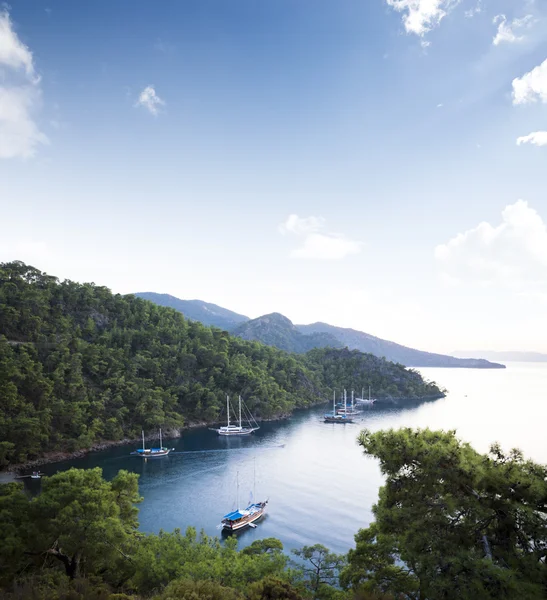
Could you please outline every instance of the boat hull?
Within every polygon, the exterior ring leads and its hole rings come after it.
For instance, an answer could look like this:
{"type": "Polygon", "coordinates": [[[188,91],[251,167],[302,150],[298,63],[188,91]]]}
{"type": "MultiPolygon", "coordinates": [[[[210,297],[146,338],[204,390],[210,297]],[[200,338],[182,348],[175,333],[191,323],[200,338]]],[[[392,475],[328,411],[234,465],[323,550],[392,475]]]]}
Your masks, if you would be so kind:
{"type": "Polygon", "coordinates": [[[152,452],[140,452],[138,451],[134,454],[142,458],[159,458],[163,457],[168,456],[172,449],[168,449],[164,451],[152,452]]]}
{"type": "Polygon", "coordinates": [[[341,424],[349,423],[353,423],[353,419],[349,417],[341,416],[337,416],[339,417],[326,417],[324,418],[324,422],[329,423],[343,423],[341,424]]]}

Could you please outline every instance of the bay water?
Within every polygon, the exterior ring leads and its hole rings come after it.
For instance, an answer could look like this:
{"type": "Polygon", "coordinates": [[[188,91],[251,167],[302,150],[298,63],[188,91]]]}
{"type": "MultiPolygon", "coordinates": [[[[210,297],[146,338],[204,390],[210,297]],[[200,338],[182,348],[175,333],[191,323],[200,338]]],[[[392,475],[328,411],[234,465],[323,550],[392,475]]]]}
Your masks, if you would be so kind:
{"type": "MultiPolygon", "coordinates": [[[[222,516],[237,506],[244,507],[253,491],[255,500],[269,499],[268,514],[258,525],[239,534],[240,548],[264,537],[279,537],[287,550],[318,542],[337,552],[346,552],[353,544],[353,537],[359,528],[367,526],[373,518],[371,509],[377,498],[382,477],[376,460],[364,456],[355,440],[362,429],[376,430],[403,427],[455,430],[460,438],[471,443],[478,451],[486,452],[491,442],[498,441],[506,451],[517,446],[530,458],[547,464],[547,363],[507,363],[507,370],[450,369],[419,369],[423,376],[449,389],[446,398],[409,407],[366,407],[354,424],[324,424],[322,417],[328,406],[296,412],[290,420],[262,424],[260,429],[251,436],[236,438],[222,437],[207,429],[189,430],[180,439],[164,441],[176,451],[166,458],[144,460],[130,454],[135,446],[120,446],[81,458],[43,466],[42,471],[48,475],[72,467],[84,468],[101,467],[106,478],[113,478],[120,468],[138,473],[140,492],[144,499],[139,506],[140,529],[146,533],[192,526],[211,535],[222,534],[217,528],[222,516]]],[[[39,486],[40,482],[28,481],[28,486],[39,486]]]]}

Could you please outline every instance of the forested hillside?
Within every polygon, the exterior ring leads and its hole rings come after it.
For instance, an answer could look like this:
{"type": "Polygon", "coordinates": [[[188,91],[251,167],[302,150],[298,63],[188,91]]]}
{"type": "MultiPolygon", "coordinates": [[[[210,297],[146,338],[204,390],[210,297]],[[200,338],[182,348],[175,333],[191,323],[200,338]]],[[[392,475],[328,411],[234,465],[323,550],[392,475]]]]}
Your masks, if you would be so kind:
{"type": "Polygon", "coordinates": [[[278,313],[272,313],[243,323],[231,330],[232,334],[250,341],[257,341],[289,352],[304,353],[314,348],[332,347],[338,348],[343,345],[333,336],[327,333],[313,333],[309,335],[301,333],[293,323],[286,317],[278,313]]]}
{"type": "MultiPolygon", "coordinates": [[[[216,422],[223,408],[226,394],[241,395],[257,419],[273,418],[289,414],[295,407],[305,407],[325,401],[331,394],[328,373],[322,369],[322,356],[300,357],[254,342],[247,342],[220,330],[186,320],[181,313],[134,297],[113,294],[105,287],[59,280],[23,263],[15,262],[0,265],[0,465],[28,460],[51,450],[71,451],[89,447],[99,441],[139,437],[141,429],[154,432],[159,428],[179,428],[186,424],[216,422]]],[[[393,383],[399,396],[429,395],[429,385],[407,387],[416,376],[405,370],[394,382],[382,359],[370,366],[381,371],[385,391],[393,383]]]]}
{"type": "Polygon", "coordinates": [[[353,389],[360,394],[363,388],[368,391],[369,385],[377,402],[391,402],[398,399],[433,398],[442,397],[443,393],[435,383],[424,381],[421,375],[416,371],[406,368],[402,365],[381,359],[371,354],[365,354],[356,350],[323,348],[312,350],[305,355],[305,361],[321,380],[329,382],[330,386],[338,390],[344,388],[353,389]]]}

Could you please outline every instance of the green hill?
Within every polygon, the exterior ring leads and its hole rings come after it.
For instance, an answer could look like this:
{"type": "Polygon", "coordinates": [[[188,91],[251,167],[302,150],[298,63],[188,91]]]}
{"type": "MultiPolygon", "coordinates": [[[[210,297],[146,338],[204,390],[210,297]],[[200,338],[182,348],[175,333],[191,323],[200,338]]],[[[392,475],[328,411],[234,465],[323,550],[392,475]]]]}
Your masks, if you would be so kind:
{"type": "Polygon", "coordinates": [[[231,330],[232,334],[250,341],[259,341],[263,343],[289,352],[304,353],[314,348],[331,347],[337,348],[341,346],[340,341],[328,333],[318,332],[307,335],[299,331],[287,317],[278,313],[272,313],[243,323],[231,330]]]}
{"type": "MultiPolygon", "coordinates": [[[[135,297],[113,294],[105,287],[59,280],[21,262],[0,263],[0,465],[28,460],[54,450],[71,451],[88,448],[97,442],[138,437],[141,430],[178,429],[184,425],[217,422],[224,406],[225,394],[241,394],[256,419],[269,419],[289,414],[294,408],[311,406],[330,398],[331,379],[321,355],[297,356],[268,346],[234,337],[223,331],[186,320],[180,312],[135,297]]],[[[395,380],[383,360],[371,356],[368,367],[380,376],[375,395],[397,390],[395,396],[414,397],[430,395],[430,385],[421,381],[421,386],[416,386],[414,373],[401,368],[395,380]]]]}

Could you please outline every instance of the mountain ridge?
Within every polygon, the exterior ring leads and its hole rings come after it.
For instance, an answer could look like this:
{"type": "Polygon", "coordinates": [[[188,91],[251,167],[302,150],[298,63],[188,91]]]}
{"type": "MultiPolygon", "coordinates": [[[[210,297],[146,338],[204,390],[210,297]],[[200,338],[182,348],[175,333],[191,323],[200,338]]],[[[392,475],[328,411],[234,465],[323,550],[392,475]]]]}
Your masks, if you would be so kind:
{"type": "Polygon", "coordinates": [[[138,292],[133,295],[139,298],[151,301],[158,305],[176,309],[183,314],[186,318],[200,322],[206,325],[212,325],[228,331],[242,322],[250,320],[249,317],[240,314],[215,304],[199,300],[183,300],[169,294],[163,294],[152,292],[138,292]]]}
{"type": "Polygon", "coordinates": [[[302,353],[314,348],[334,347],[335,348],[346,347],[387,359],[407,366],[418,367],[484,368],[506,368],[502,364],[494,363],[482,358],[462,358],[419,350],[398,344],[354,329],[338,327],[321,322],[304,325],[295,325],[286,317],[279,313],[272,313],[253,319],[211,303],[195,300],[181,300],[173,296],[148,292],[134,294],[138,297],[150,300],[162,306],[169,306],[183,313],[186,318],[199,321],[205,325],[220,327],[246,340],[257,341],[291,352],[302,353]],[[198,309],[200,304],[204,307],[212,307],[212,311],[198,309]],[[215,312],[221,315],[220,320],[215,316],[215,312]]]}
{"type": "Polygon", "coordinates": [[[339,340],[344,346],[387,359],[411,367],[438,367],[461,368],[504,368],[506,366],[480,358],[461,358],[419,350],[399,344],[353,329],[333,326],[326,323],[319,322],[308,325],[297,325],[298,330],[304,333],[329,333],[339,340]]]}

